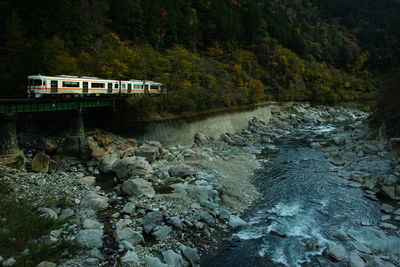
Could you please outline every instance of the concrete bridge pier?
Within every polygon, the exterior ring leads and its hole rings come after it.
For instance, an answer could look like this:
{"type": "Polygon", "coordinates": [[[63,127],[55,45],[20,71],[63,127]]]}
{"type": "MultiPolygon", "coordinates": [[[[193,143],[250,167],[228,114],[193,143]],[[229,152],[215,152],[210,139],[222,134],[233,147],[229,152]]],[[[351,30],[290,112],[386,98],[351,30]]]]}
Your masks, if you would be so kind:
{"type": "Polygon", "coordinates": [[[0,156],[7,156],[19,154],[22,152],[19,150],[17,137],[16,122],[15,115],[12,113],[0,113],[0,156]]]}
{"type": "Polygon", "coordinates": [[[64,152],[69,155],[74,156],[81,156],[84,148],[85,142],[84,128],[83,117],[83,112],[80,110],[76,110],[78,111],[74,111],[71,115],[69,132],[65,142],[64,148],[64,152]]]}

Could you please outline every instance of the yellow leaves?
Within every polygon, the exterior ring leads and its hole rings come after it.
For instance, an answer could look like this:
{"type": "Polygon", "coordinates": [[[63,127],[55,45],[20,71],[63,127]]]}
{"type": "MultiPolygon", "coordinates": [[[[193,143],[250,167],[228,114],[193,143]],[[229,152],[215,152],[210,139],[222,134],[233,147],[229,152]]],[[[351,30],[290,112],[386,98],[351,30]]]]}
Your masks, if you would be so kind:
{"type": "Polygon", "coordinates": [[[235,72],[237,73],[241,73],[242,71],[242,66],[239,64],[234,64],[232,67],[235,72]]]}
{"type": "Polygon", "coordinates": [[[345,88],[349,88],[351,86],[351,82],[347,81],[345,83],[344,81],[343,87],[345,88]]]}
{"type": "Polygon", "coordinates": [[[256,102],[262,100],[264,96],[265,88],[264,84],[259,80],[252,80],[250,83],[250,98],[251,102],[256,102]]]}

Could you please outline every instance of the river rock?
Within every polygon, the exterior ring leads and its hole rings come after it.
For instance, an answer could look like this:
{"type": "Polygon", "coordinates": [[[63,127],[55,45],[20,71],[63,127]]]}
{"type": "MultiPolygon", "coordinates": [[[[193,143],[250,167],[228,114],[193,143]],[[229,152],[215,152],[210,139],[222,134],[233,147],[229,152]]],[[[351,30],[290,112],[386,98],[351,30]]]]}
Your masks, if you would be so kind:
{"type": "Polygon", "coordinates": [[[389,223],[383,223],[383,222],[379,224],[379,227],[386,230],[396,230],[397,228],[398,227],[394,225],[389,223]]]}
{"type": "Polygon", "coordinates": [[[330,159],[329,158],[330,162],[331,162],[336,165],[343,165],[352,160],[355,156],[355,154],[351,152],[336,152],[338,153],[334,153],[330,159]]]}
{"type": "Polygon", "coordinates": [[[127,202],[124,206],[122,210],[123,213],[132,214],[135,212],[136,208],[135,204],[131,202],[127,202]]]}
{"type": "Polygon", "coordinates": [[[91,209],[96,211],[99,210],[103,210],[108,208],[109,206],[107,197],[101,196],[94,192],[88,192],[82,200],[80,204],[81,209],[82,208],[86,208],[91,209]]]}
{"type": "Polygon", "coordinates": [[[36,267],[56,267],[57,265],[58,264],[51,262],[47,261],[43,261],[39,263],[36,267]]]}
{"type": "Polygon", "coordinates": [[[183,229],[183,225],[182,221],[179,217],[175,216],[173,217],[172,217],[168,219],[168,223],[176,228],[176,229],[181,230],[183,229]]]}
{"type": "Polygon", "coordinates": [[[152,175],[153,173],[153,169],[151,165],[147,162],[145,158],[136,156],[132,156],[134,157],[127,157],[116,161],[113,166],[112,169],[120,179],[125,180],[129,178],[137,176],[142,177],[148,177],[152,175]]]}
{"type": "Polygon", "coordinates": [[[39,217],[49,219],[57,220],[58,218],[58,217],[57,213],[53,210],[49,208],[39,208],[38,210],[39,214],[40,212],[39,217]]]}
{"type": "Polygon", "coordinates": [[[380,210],[381,210],[387,213],[393,213],[394,209],[393,206],[390,205],[385,203],[386,204],[382,204],[380,208],[380,210]]]}
{"type": "Polygon", "coordinates": [[[93,229],[85,229],[80,231],[79,231],[77,235],[76,236],[76,242],[81,246],[88,248],[101,248],[103,245],[102,237],[103,235],[103,230],[93,229]]]}
{"type": "Polygon", "coordinates": [[[337,240],[344,242],[348,240],[349,238],[346,232],[342,230],[338,230],[334,232],[333,235],[337,240]]]}
{"type": "Polygon", "coordinates": [[[365,267],[365,261],[355,252],[351,252],[349,256],[349,259],[350,267],[365,267]]]}
{"type": "Polygon", "coordinates": [[[328,255],[335,259],[335,260],[340,261],[346,258],[347,254],[347,252],[345,248],[341,245],[330,245],[328,248],[328,255]]]}
{"type": "Polygon", "coordinates": [[[379,149],[376,145],[370,144],[364,144],[361,146],[361,150],[366,154],[374,154],[378,153],[379,149]]]}
{"type": "Polygon", "coordinates": [[[83,177],[78,179],[78,183],[85,185],[92,186],[94,185],[96,181],[96,177],[92,176],[85,176],[83,177]]]}
{"type": "Polygon", "coordinates": [[[387,196],[393,199],[395,198],[395,187],[393,186],[382,186],[381,189],[382,192],[387,196]]]}
{"type": "Polygon", "coordinates": [[[96,220],[91,219],[87,218],[83,220],[82,227],[85,229],[102,229],[104,228],[103,224],[96,220]]]}
{"type": "Polygon", "coordinates": [[[155,196],[155,191],[151,183],[143,179],[139,178],[135,179],[131,179],[124,182],[121,187],[122,192],[126,195],[132,197],[137,197],[143,195],[147,197],[152,198],[155,196]]]}
{"type": "Polygon", "coordinates": [[[163,221],[163,217],[161,213],[156,211],[157,212],[150,212],[146,214],[143,218],[142,222],[145,233],[149,233],[155,228],[159,225],[161,225],[163,221]]]}
{"type": "Polygon", "coordinates": [[[128,227],[126,227],[122,229],[117,229],[117,238],[119,242],[124,241],[124,240],[128,242],[134,246],[144,241],[144,239],[141,233],[137,232],[136,232],[132,229],[128,227]]]}
{"type": "Polygon", "coordinates": [[[60,214],[58,218],[58,220],[63,220],[71,217],[75,215],[75,213],[72,209],[66,208],[68,209],[63,209],[60,214]]]}
{"type": "Polygon", "coordinates": [[[15,265],[17,262],[14,258],[8,258],[8,259],[2,262],[2,266],[7,267],[15,265]]]}
{"type": "Polygon", "coordinates": [[[207,207],[211,209],[215,209],[219,207],[221,200],[219,197],[219,193],[210,185],[187,185],[182,188],[182,189],[187,192],[187,194],[198,201],[203,206],[207,207]]]}
{"type": "Polygon", "coordinates": [[[391,157],[395,158],[400,156],[400,137],[395,137],[397,138],[391,138],[389,142],[389,146],[391,157]]]}
{"type": "Polygon", "coordinates": [[[198,253],[196,248],[191,248],[187,246],[183,245],[180,245],[179,247],[182,252],[184,257],[191,263],[191,266],[195,267],[199,267],[200,265],[200,257],[198,253]]]}
{"type": "Polygon", "coordinates": [[[37,153],[32,160],[32,169],[34,172],[41,173],[46,173],[49,171],[49,167],[50,157],[44,153],[42,152],[38,153],[37,153]]]}
{"type": "Polygon", "coordinates": [[[194,136],[194,143],[198,145],[204,145],[208,143],[208,141],[206,135],[200,132],[197,132],[194,136]]]}
{"type": "Polygon", "coordinates": [[[121,265],[124,267],[139,267],[140,265],[140,261],[138,256],[137,253],[131,250],[128,250],[125,254],[125,255],[121,257],[121,265]]]}
{"type": "Polygon", "coordinates": [[[236,228],[248,225],[249,224],[238,216],[234,215],[230,215],[229,222],[228,224],[233,228],[235,229],[236,228]]]}
{"type": "Polygon", "coordinates": [[[180,267],[185,267],[189,265],[188,262],[186,262],[180,254],[178,254],[171,250],[167,250],[162,253],[163,254],[163,258],[167,265],[168,264],[169,266],[180,267]]]}
{"type": "Polygon", "coordinates": [[[161,239],[167,236],[171,233],[173,232],[172,228],[168,226],[164,226],[166,225],[162,226],[157,230],[152,233],[152,234],[156,239],[157,240],[161,239]]]}
{"type": "Polygon", "coordinates": [[[172,176],[176,177],[180,177],[184,178],[185,177],[194,175],[195,173],[194,169],[186,164],[181,163],[170,167],[169,171],[171,175],[172,176]]]}
{"type": "Polygon", "coordinates": [[[156,257],[146,256],[145,258],[145,262],[147,267],[172,267],[166,264],[162,263],[160,259],[156,257]]]}

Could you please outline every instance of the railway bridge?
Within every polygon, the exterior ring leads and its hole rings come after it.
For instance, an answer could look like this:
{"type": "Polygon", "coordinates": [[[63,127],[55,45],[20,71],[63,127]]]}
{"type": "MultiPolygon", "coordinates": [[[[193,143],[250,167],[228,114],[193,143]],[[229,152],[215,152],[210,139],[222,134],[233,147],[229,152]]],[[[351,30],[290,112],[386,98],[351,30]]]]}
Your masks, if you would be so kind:
{"type": "Polygon", "coordinates": [[[73,155],[78,155],[82,150],[84,143],[84,134],[83,111],[87,109],[105,107],[110,107],[111,110],[116,110],[116,106],[127,101],[125,97],[119,97],[109,98],[88,97],[86,98],[57,98],[45,99],[0,99],[0,156],[7,156],[21,153],[18,146],[16,123],[16,114],[21,113],[52,112],[50,111],[70,111],[70,122],[68,136],[67,136],[64,149],[65,153],[73,155]]]}

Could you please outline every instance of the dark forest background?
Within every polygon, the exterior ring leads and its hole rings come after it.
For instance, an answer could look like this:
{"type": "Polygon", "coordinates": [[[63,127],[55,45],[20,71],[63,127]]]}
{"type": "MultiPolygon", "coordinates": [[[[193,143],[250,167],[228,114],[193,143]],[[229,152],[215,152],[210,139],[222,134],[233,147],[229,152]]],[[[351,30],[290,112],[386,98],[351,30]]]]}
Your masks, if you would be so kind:
{"type": "MultiPolygon", "coordinates": [[[[303,100],[330,104],[345,101],[361,101],[375,99],[377,94],[390,112],[399,112],[400,106],[398,88],[400,45],[400,2],[396,0],[218,0],[56,0],[1,0],[0,5],[0,94],[1,98],[26,97],[26,76],[35,74],[54,75],[63,74],[93,76],[116,79],[149,79],[165,83],[168,90],[168,109],[172,112],[193,112],[218,107],[245,105],[267,100],[303,100]]],[[[158,108],[157,100],[141,100],[151,102],[154,109],[158,108]]]]}

